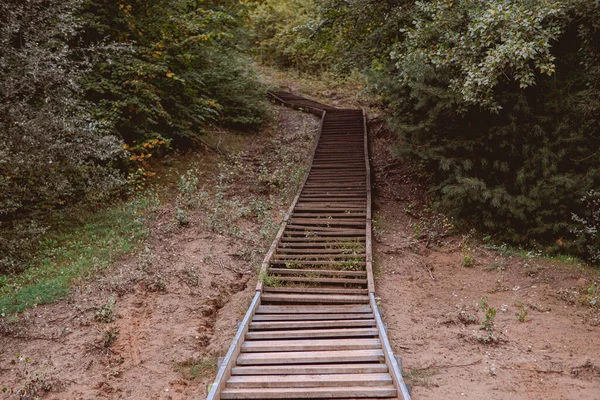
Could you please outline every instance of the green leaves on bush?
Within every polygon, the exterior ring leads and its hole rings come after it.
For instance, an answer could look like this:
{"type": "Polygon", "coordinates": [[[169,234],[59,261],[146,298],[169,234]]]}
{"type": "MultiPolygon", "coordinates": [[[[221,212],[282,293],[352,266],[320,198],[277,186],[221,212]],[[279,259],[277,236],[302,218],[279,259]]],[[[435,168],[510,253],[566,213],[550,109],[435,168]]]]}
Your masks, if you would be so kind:
{"type": "Polygon", "coordinates": [[[222,123],[245,129],[256,129],[262,121],[261,91],[253,75],[248,61],[240,52],[245,36],[238,23],[240,6],[219,2],[187,0],[183,1],[161,0],[142,1],[130,0],[111,2],[88,0],[82,12],[85,24],[77,39],[98,49],[92,74],[86,75],[85,84],[88,98],[98,105],[96,111],[99,118],[112,122],[117,133],[129,143],[161,136],[187,143],[203,133],[203,127],[210,123],[222,123]]]}

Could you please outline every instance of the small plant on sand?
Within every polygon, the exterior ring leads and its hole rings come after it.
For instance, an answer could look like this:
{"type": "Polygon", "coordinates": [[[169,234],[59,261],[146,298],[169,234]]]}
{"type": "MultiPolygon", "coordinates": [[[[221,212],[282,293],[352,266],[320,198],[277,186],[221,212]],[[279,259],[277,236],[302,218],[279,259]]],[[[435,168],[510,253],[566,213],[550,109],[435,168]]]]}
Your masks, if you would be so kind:
{"type": "Polygon", "coordinates": [[[419,240],[423,238],[424,236],[423,232],[422,234],[422,229],[420,225],[421,224],[415,223],[412,224],[413,236],[415,240],[419,240]]]}
{"type": "Polygon", "coordinates": [[[582,303],[586,305],[591,307],[596,308],[600,307],[600,286],[597,282],[593,281],[587,286],[583,288],[580,292],[582,294],[581,299],[582,303]]]}
{"type": "Polygon", "coordinates": [[[119,335],[119,332],[117,328],[113,327],[111,327],[111,328],[103,332],[102,338],[101,341],[102,347],[107,348],[109,348],[117,339],[119,335]]]}
{"type": "Polygon", "coordinates": [[[439,373],[437,369],[422,368],[418,369],[414,369],[407,372],[404,377],[408,382],[414,386],[419,386],[429,388],[435,385],[432,378],[439,373]]]}
{"type": "Polygon", "coordinates": [[[115,312],[115,306],[116,300],[114,295],[111,295],[108,299],[107,303],[102,305],[98,307],[98,309],[95,314],[95,321],[107,323],[114,321],[116,317],[115,312]]]}
{"type": "Polygon", "coordinates": [[[487,296],[484,296],[479,304],[481,311],[485,313],[484,319],[482,323],[482,327],[481,329],[485,331],[485,336],[478,336],[477,340],[485,344],[491,344],[498,343],[499,339],[495,331],[494,321],[497,313],[497,309],[489,306],[487,296]]]}
{"type": "Polygon", "coordinates": [[[471,254],[467,252],[468,253],[464,253],[463,252],[461,265],[464,267],[473,267],[474,263],[474,262],[473,258],[471,254]]]}
{"type": "Polygon", "coordinates": [[[36,369],[32,368],[32,360],[28,357],[21,355],[16,355],[17,375],[21,381],[18,388],[10,388],[5,386],[1,388],[1,392],[8,394],[14,394],[20,400],[29,400],[40,399],[46,393],[50,391],[56,386],[57,382],[53,375],[53,370],[51,366],[46,363],[42,363],[42,365],[36,369]]]}
{"type": "Polygon", "coordinates": [[[528,314],[528,312],[524,303],[522,302],[518,302],[516,305],[518,311],[516,314],[517,319],[521,322],[525,322],[528,314]]]}
{"type": "Polygon", "coordinates": [[[184,268],[183,273],[181,279],[190,287],[198,287],[200,284],[200,276],[195,266],[193,265],[188,265],[184,268]]]}

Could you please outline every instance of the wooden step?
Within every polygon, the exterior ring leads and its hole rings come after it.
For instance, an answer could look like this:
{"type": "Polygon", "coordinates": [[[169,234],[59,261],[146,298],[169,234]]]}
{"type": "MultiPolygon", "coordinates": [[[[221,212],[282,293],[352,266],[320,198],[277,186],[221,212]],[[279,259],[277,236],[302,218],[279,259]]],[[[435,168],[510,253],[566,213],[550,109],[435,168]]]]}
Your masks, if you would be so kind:
{"type": "MultiPolygon", "coordinates": [[[[354,237],[305,237],[299,238],[281,237],[281,243],[297,245],[303,244],[310,245],[329,245],[342,244],[352,242],[357,242],[362,244],[366,241],[364,236],[356,236],[354,237]]],[[[279,245],[284,247],[284,244],[279,245]]]]}
{"type": "Polygon", "coordinates": [[[379,373],[384,373],[388,372],[388,367],[384,364],[304,364],[296,366],[290,365],[266,366],[237,366],[232,368],[232,375],[295,375],[318,374],[356,374],[379,373]]]}
{"type": "Polygon", "coordinates": [[[299,314],[306,313],[310,314],[317,313],[324,313],[328,314],[333,313],[373,313],[371,306],[351,305],[336,305],[332,306],[318,305],[305,306],[293,305],[284,305],[280,306],[270,305],[259,305],[255,314],[289,314],[294,313],[299,314]]]}
{"type": "Polygon", "coordinates": [[[318,375],[273,375],[251,376],[235,376],[230,378],[227,382],[227,388],[291,388],[343,387],[346,386],[378,387],[392,385],[392,380],[390,374],[385,373],[381,374],[340,374],[318,375]]]}
{"type": "Polygon", "coordinates": [[[362,319],[373,319],[375,314],[369,313],[365,313],[363,314],[263,314],[255,315],[252,320],[257,322],[264,321],[296,321],[319,320],[339,320],[362,319]]]}
{"type": "Polygon", "coordinates": [[[306,254],[306,257],[323,255],[328,256],[336,256],[345,255],[364,258],[366,256],[364,252],[364,247],[360,244],[353,247],[347,244],[345,248],[343,244],[341,245],[329,245],[328,247],[320,249],[310,248],[295,249],[286,247],[277,247],[277,256],[286,255],[286,257],[291,257],[291,255],[298,255],[301,257],[306,254]]]}
{"type": "Polygon", "coordinates": [[[279,287],[263,286],[263,292],[295,293],[301,293],[324,294],[368,294],[368,289],[363,289],[359,288],[355,289],[347,288],[317,287],[292,287],[288,286],[284,287],[279,287]]]}
{"type": "Polygon", "coordinates": [[[345,276],[366,277],[366,271],[336,270],[327,270],[305,269],[279,268],[270,268],[269,271],[271,274],[282,275],[305,275],[328,276],[345,276]]]}
{"type": "Polygon", "coordinates": [[[247,341],[243,343],[241,352],[279,352],[302,351],[346,350],[354,350],[381,349],[382,345],[379,339],[337,339],[333,340],[291,340],[269,341],[247,341]]]}
{"type": "Polygon", "coordinates": [[[372,327],[377,325],[374,319],[357,319],[353,320],[325,320],[291,321],[266,321],[250,322],[250,330],[277,329],[303,329],[326,328],[339,328],[346,327],[350,328],[355,327],[372,327]]]}
{"type": "Polygon", "coordinates": [[[285,339],[302,338],[341,338],[364,337],[376,337],[379,335],[377,328],[341,328],[339,329],[298,329],[292,330],[270,331],[269,330],[249,332],[245,335],[247,340],[285,339]]]}
{"type": "Polygon", "coordinates": [[[239,355],[236,361],[237,365],[262,365],[285,364],[301,364],[324,363],[338,363],[361,362],[384,362],[384,354],[382,349],[373,349],[371,350],[352,350],[330,351],[283,352],[261,353],[243,353],[239,355]]]}
{"type": "MultiPolygon", "coordinates": [[[[363,261],[356,261],[352,260],[342,261],[334,261],[312,260],[294,260],[293,263],[300,265],[315,265],[336,266],[340,266],[342,267],[350,265],[355,266],[364,266],[367,264],[363,261]]],[[[277,265],[285,265],[287,261],[288,265],[291,261],[287,260],[272,260],[270,264],[277,265]]]]}
{"type": "Polygon", "coordinates": [[[352,303],[359,304],[369,304],[369,296],[353,295],[327,295],[305,294],[290,294],[268,293],[262,293],[262,302],[280,302],[303,303],[337,303],[348,304],[352,303]]]}
{"type": "Polygon", "coordinates": [[[337,399],[350,398],[354,399],[359,398],[392,398],[396,397],[396,390],[393,386],[371,387],[349,386],[345,387],[302,388],[264,388],[224,389],[221,393],[221,399],[300,399],[337,399]]]}
{"type": "Polygon", "coordinates": [[[333,253],[321,253],[305,254],[309,252],[308,250],[303,254],[285,254],[285,250],[282,252],[277,252],[274,257],[278,260],[286,261],[291,260],[306,260],[324,260],[331,259],[335,261],[344,261],[344,259],[354,259],[365,258],[367,254],[353,254],[351,250],[342,250],[341,252],[333,253]]]}
{"type": "Polygon", "coordinates": [[[278,276],[278,280],[282,282],[304,283],[323,284],[344,284],[363,285],[367,284],[367,279],[355,278],[334,278],[318,277],[314,278],[305,276],[303,277],[278,276]]]}

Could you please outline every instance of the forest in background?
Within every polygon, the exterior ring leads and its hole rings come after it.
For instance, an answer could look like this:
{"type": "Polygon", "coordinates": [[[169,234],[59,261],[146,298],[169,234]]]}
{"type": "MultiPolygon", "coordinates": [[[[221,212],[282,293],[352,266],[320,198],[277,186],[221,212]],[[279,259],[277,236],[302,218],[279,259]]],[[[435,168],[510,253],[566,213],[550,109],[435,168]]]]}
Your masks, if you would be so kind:
{"type": "Polygon", "coordinates": [[[431,2],[360,0],[207,1],[179,0],[40,0],[29,2],[2,0],[0,8],[0,275],[22,272],[48,226],[45,222],[47,214],[80,204],[95,205],[122,198],[141,181],[152,176],[148,161],[176,148],[192,148],[210,124],[250,131],[258,129],[264,116],[264,87],[257,82],[250,56],[263,63],[315,76],[327,72],[343,78],[358,70],[369,78],[369,89],[381,96],[382,108],[398,137],[398,156],[415,162],[429,188],[436,208],[454,217],[463,229],[476,228],[500,242],[543,245],[548,251],[575,254],[598,263],[600,256],[600,5],[592,0],[519,0],[498,2],[444,1],[431,2]]]}

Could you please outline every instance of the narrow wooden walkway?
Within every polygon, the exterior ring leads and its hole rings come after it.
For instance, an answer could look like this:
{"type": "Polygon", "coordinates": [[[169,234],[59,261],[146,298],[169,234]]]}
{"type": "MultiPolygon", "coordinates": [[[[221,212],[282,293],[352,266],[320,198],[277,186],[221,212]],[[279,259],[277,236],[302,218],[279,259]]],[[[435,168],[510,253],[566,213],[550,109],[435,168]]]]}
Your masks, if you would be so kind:
{"type": "Polygon", "coordinates": [[[308,173],[263,263],[255,297],[220,368],[207,399],[348,399],[389,398],[411,400],[391,349],[375,302],[372,266],[371,230],[371,188],[365,116],[363,110],[339,109],[284,92],[269,93],[273,99],[283,105],[321,115],[321,128],[308,173]]]}

